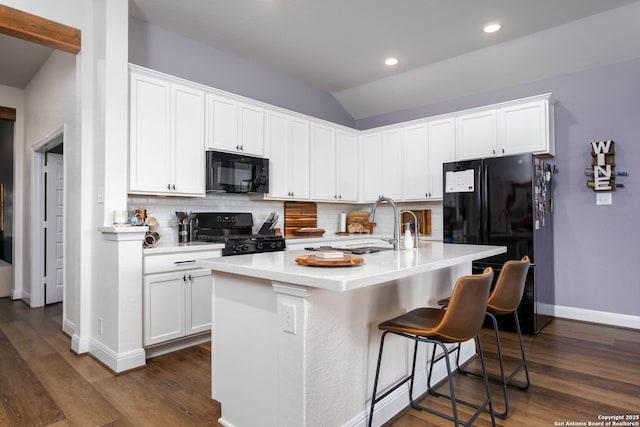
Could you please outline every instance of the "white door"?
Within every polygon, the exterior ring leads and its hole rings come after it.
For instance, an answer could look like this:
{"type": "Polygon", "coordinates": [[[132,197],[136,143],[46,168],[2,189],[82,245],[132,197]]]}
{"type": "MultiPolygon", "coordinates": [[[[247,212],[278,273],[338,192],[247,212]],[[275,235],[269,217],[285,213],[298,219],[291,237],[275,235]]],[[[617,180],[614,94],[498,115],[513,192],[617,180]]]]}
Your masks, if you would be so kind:
{"type": "Polygon", "coordinates": [[[63,156],[58,154],[48,153],[47,156],[46,177],[46,195],[45,234],[46,238],[45,299],[45,303],[48,304],[59,302],[63,300],[63,194],[63,156]]]}

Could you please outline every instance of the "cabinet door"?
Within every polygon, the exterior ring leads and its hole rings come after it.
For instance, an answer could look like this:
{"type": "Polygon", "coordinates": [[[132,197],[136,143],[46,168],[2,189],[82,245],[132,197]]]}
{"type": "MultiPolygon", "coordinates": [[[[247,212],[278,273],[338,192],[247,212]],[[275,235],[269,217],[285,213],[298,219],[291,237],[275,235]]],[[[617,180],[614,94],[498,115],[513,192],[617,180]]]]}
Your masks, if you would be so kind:
{"type": "Polygon", "coordinates": [[[309,121],[280,113],[269,111],[266,115],[266,134],[265,149],[268,149],[268,154],[270,166],[269,198],[286,199],[308,199],[309,195],[309,121]]]}
{"type": "Polygon", "coordinates": [[[259,107],[248,104],[240,103],[238,106],[238,143],[240,152],[257,156],[263,156],[264,152],[264,109],[259,107]]]}
{"type": "Polygon", "coordinates": [[[136,73],[130,73],[130,148],[129,193],[163,194],[172,192],[166,187],[171,184],[171,164],[172,160],[170,130],[170,85],[167,81],[136,73]]]}
{"type": "Polygon", "coordinates": [[[443,163],[455,161],[455,118],[449,118],[428,123],[427,126],[429,147],[428,158],[428,179],[429,187],[428,197],[432,199],[441,199],[443,195],[443,163]]]}
{"type": "Polygon", "coordinates": [[[172,85],[172,140],[174,164],[173,170],[172,189],[177,195],[205,196],[205,171],[204,122],[204,92],[198,89],[177,85],[172,85]]]}
{"type": "Polygon", "coordinates": [[[358,198],[358,140],[356,134],[338,130],[336,144],[337,180],[337,199],[341,201],[349,201],[356,202],[358,198]]]}
{"type": "Polygon", "coordinates": [[[185,314],[184,310],[185,304],[184,292],[185,280],[185,273],[169,273],[145,277],[143,281],[144,303],[144,345],[150,345],[155,344],[184,336],[185,332],[185,314]]]}
{"type": "Polygon", "coordinates": [[[402,187],[404,200],[423,200],[427,198],[428,166],[427,162],[428,148],[426,126],[424,123],[419,125],[411,126],[404,129],[402,148],[402,167],[403,185],[402,187]]]}
{"type": "Polygon", "coordinates": [[[543,153],[549,152],[548,141],[548,131],[546,119],[547,115],[546,101],[536,101],[518,105],[505,107],[498,109],[498,139],[504,150],[505,155],[519,154],[532,152],[543,153]]]}
{"type": "Polygon", "coordinates": [[[238,131],[237,104],[234,100],[209,93],[206,96],[207,109],[206,114],[206,141],[207,149],[213,149],[231,151],[237,151],[236,147],[239,145],[237,139],[238,131]]]}
{"type": "Polygon", "coordinates": [[[402,132],[398,129],[382,132],[381,139],[381,154],[382,162],[380,171],[382,179],[381,191],[381,195],[395,199],[402,199],[402,132]]]}
{"type": "Polygon", "coordinates": [[[311,199],[318,200],[332,201],[336,200],[336,152],[335,129],[327,126],[316,123],[311,123],[311,152],[310,156],[311,166],[311,174],[310,178],[311,188],[311,199]]]}
{"type": "Polygon", "coordinates": [[[492,157],[503,153],[496,153],[497,135],[496,110],[488,110],[461,115],[457,117],[456,142],[456,150],[459,160],[492,157]]]}
{"type": "Polygon", "coordinates": [[[361,202],[375,202],[382,193],[382,163],[381,140],[381,133],[368,134],[363,136],[360,141],[361,167],[362,172],[361,177],[361,202]]]}
{"type": "Polygon", "coordinates": [[[289,178],[290,182],[291,196],[297,199],[308,199],[310,194],[310,146],[309,123],[306,119],[291,118],[289,122],[289,149],[290,157],[289,166],[290,174],[289,178]]]}
{"type": "Polygon", "coordinates": [[[287,115],[274,112],[267,112],[266,117],[266,147],[268,148],[269,166],[269,197],[278,198],[287,198],[291,192],[290,183],[289,135],[289,120],[287,115]]]}
{"type": "Polygon", "coordinates": [[[211,329],[212,315],[212,285],[213,281],[210,270],[196,270],[188,272],[185,291],[186,307],[185,314],[186,318],[185,327],[186,335],[193,334],[206,331],[211,329]]]}

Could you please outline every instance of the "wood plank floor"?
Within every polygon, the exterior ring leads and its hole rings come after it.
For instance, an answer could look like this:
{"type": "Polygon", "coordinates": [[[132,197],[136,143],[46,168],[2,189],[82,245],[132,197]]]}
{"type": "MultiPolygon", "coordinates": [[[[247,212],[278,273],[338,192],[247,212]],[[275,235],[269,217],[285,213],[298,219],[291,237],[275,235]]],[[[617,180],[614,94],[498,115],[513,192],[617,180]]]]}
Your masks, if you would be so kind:
{"type": "Polygon", "coordinates": [[[70,338],[61,332],[61,304],[32,309],[22,302],[1,298],[0,303],[0,426],[154,426],[216,426],[221,411],[218,403],[211,399],[211,349],[209,343],[149,360],[146,367],[118,375],[114,374],[89,355],[77,355],[70,351],[70,338]]]}
{"type": "MultiPolygon", "coordinates": [[[[0,426],[216,426],[220,413],[220,406],[210,398],[210,344],[205,344],[149,360],[145,368],[118,375],[113,374],[89,355],[76,355],[69,350],[71,339],[61,332],[61,304],[32,309],[21,302],[2,298],[0,302],[0,426]]],[[[510,417],[505,421],[498,420],[499,426],[555,426],[568,422],[597,422],[599,415],[640,415],[640,331],[622,329],[556,319],[537,336],[525,336],[525,345],[529,361],[532,385],[528,393],[510,390],[510,417]]],[[[430,414],[409,409],[388,425],[396,427],[451,425],[430,414]]],[[[456,381],[461,397],[473,400],[476,393],[482,392],[480,381],[470,377],[456,376],[456,381]]],[[[517,340],[514,334],[504,333],[503,342],[508,364],[512,364],[517,353],[517,340]]],[[[423,404],[448,410],[450,404],[446,400],[427,397],[423,404]]],[[[495,366],[495,349],[487,335],[484,340],[489,365],[495,366]]],[[[492,394],[499,408],[503,405],[499,388],[492,386],[492,394]]],[[[490,425],[488,414],[475,423],[480,426],[490,425]]]]}

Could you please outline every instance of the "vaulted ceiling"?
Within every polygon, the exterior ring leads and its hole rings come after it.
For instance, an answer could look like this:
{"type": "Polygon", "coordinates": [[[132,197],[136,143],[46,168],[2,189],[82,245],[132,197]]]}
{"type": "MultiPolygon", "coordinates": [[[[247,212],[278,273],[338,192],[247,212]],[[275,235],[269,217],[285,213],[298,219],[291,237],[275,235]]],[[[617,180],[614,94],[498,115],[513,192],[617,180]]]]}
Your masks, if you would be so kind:
{"type": "MultiPolygon", "coordinates": [[[[414,107],[596,66],[640,57],[640,0],[293,0],[129,0],[131,16],[189,37],[219,50],[251,60],[331,93],[355,119],[414,107]],[[484,24],[495,21],[502,23],[500,32],[488,34],[481,31],[484,24]],[[387,67],[382,60],[393,55],[400,61],[395,67],[387,67]]],[[[51,50],[0,35],[0,83],[23,88],[51,50]]]]}
{"type": "Polygon", "coordinates": [[[332,93],[355,119],[432,103],[469,94],[640,56],[637,24],[640,20],[640,2],[634,0],[286,0],[130,0],[130,15],[185,35],[223,51],[249,59],[332,93]],[[483,25],[496,21],[502,24],[500,32],[489,34],[482,32],[483,25]],[[395,56],[400,61],[394,68],[382,63],[387,56],[395,56]],[[623,8],[634,3],[635,7],[623,8]]]}

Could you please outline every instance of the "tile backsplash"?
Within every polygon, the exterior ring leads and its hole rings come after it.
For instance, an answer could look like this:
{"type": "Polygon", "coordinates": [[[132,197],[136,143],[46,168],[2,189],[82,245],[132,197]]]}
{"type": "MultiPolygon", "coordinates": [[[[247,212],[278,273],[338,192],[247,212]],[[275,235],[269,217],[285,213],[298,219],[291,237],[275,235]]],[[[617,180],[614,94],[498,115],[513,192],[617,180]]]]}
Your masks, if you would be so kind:
{"type": "MultiPolygon", "coordinates": [[[[158,231],[163,242],[178,241],[176,211],[197,212],[252,212],[254,220],[254,232],[258,231],[271,212],[279,213],[282,222],[284,218],[284,202],[258,199],[257,197],[240,194],[210,193],[204,198],[188,198],[145,196],[129,196],[128,201],[128,209],[133,210],[139,208],[147,209],[147,215],[157,218],[159,225],[158,231]]],[[[325,229],[325,238],[334,235],[339,229],[340,216],[342,212],[370,210],[373,204],[317,203],[317,227],[325,229]]],[[[442,204],[438,202],[412,202],[398,204],[399,209],[431,209],[432,235],[427,237],[436,240],[442,240],[442,204]]],[[[375,234],[391,235],[393,231],[393,211],[390,205],[382,203],[377,210],[375,234]]],[[[281,221],[277,227],[284,231],[284,225],[281,221]]]]}

